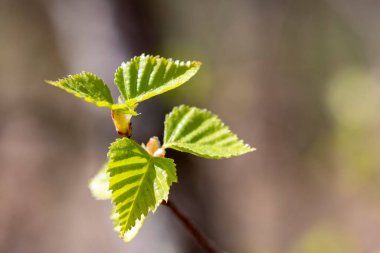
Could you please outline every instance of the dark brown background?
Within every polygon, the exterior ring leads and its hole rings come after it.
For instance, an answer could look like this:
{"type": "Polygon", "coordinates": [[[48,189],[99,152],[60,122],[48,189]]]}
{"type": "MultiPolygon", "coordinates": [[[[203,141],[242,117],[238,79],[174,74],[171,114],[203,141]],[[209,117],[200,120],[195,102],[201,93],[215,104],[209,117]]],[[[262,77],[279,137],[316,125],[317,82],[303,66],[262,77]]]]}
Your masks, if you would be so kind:
{"type": "Polygon", "coordinates": [[[162,134],[164,116],[172,106],[183,103],[208,108],[219,115],[241,137],[258,149],[253,153],[229,160],[209,161],[172,151],[167,155],[176,158],[180,183],[172,188],[171,197],[183,211],[191,217],[220,248],[232,253],[348,253],[363,252],[374,253],[380,251],[380,157],[379,81],[380,51],[380,1],[328,0],[324,1],[294,0],[283,1],[275,0],[141,1],[105,0],[0,0],[0,252],[8,253],[159,252],[165,253],[201,251],[181,226],[163,206],[149,218],[137,238],[129,244],[123,243],[112,229],[109,202],[94,201],[87,188],[88,182],[105,160],[108,144],[117,137],[107,110],[97,108],[57,89],[44,84],[43,80],[56,78],[84,70],[96,73],[112,86],[112,93],[117,94],[112,82],[114,70],[123,61],[143,52],[184,60],[195,59],[203,62],[202,71],[185,86],[144,103],[137,108],[142,114],[134,119],[134,137],[140,142],[147,141],[150,136],[162,134]]]}

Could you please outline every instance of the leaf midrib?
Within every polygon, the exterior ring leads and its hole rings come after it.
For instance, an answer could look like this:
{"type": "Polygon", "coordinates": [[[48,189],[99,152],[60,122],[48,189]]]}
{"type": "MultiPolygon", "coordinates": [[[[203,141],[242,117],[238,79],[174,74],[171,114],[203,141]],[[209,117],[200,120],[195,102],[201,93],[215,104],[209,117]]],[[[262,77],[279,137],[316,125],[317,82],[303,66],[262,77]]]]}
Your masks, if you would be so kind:
{"type": "MultiPolygon", "coordinates": [[[[136,201],[137,200],[140,193],[141,187],[147,176],[150,168],[150,163],[152,159],[149,157],[146,164],[147,168],[145,174],[144,172],[144,176],[140,179],[140,183],[136,192],[135,197],[132,203],[129,214],[128,213],[127,224],[129,225],[124,228],[126,229],[123,229],[123,234],[130,229],[129,227],[131,223],[130,219],[131,217],[132,211],[134,208],[136,201]]],[[[141,218],[141,216],[137,218],[137,219],[141,218]]],[[[135,219],[134,222],[136,222],[135,219]]],[[[130,226],[133,227],[133,226],[134,225],[130,226]]],[[[148,208],[149,210],[149,205],[148,208]]]]}

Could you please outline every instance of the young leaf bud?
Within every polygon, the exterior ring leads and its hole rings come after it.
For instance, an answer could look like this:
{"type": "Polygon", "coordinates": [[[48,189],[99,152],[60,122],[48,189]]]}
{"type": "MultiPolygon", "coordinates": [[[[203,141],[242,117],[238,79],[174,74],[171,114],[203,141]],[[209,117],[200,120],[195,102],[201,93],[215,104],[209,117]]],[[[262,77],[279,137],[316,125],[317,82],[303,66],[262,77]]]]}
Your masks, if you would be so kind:
{"type": "Polygon", "coordinates": [[[120,110],[116,110],[118,111],[112,111],[111,115],[117,132],[118,132],[119,135],[130,138],[132,134],[132,127],[131,118],[132,116],[128,114],[126,114],[122,111],[120,110]]]}

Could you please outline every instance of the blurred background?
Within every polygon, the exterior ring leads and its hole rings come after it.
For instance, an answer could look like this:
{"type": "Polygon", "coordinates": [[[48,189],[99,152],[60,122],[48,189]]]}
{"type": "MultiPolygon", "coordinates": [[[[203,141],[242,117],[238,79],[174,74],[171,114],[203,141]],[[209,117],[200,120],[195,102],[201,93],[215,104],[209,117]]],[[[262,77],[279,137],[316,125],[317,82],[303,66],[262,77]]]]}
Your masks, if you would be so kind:
{"type": "Polygon", "coordinates": [[[187,253],[203,252],[165,206],[150,216],[137,238],[127,245],[119,238],[109,218],[111,206],[108,201],[97,201],[92,198],[87,186],[89,180],[105,162],[108,145],[117,137],[108,110],[95,107],[43,82],[47,79],[52,80],[84,70],[95,73],[112,86],[112,92],[117,95],[113,80],[114,71],[122,62],[144,52],[182,60],[199,60],[203,62],[201,70],[191,81],[180,88],[145,102],[137,108],[142,115],[134,118],[134,138],[139,142],[146,142],[153,134],[162,137],[164,115],[174,106],[182,103],[207,108],[216,113],[246,142],[257,148],[255,152],[229,160],[206,160],[172,151],[167,156],[176,159],[179,183],[172,187],[170,197],[184,213],[188,215],[221,250],[233,253],[380,253],[380,119],[378,110],[380,105],[380,14],[380,1],[368,0],[265,0],[152,1],[98,0],[0,0],[0,253],[128,252],[187,253]]]}

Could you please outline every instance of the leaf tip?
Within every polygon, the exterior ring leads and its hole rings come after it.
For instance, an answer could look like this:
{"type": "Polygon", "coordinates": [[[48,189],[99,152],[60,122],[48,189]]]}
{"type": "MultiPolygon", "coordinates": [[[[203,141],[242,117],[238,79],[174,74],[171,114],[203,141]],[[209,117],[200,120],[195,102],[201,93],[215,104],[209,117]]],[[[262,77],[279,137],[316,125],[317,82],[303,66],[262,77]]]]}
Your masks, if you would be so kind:
{"type": "Polygon", "coordinates": [[[48,80],[44,80],[45,83],[48,84],[55,86],[56,86],[57,81],[56,83],[56,81],[48,80]]]}
{"type": "Polygon", "coordinates": [[[245,153],[243,153],[243,154],[252,152],[256,150],[256,148],[252,147],[248,144],[245,144],[245,146],[247,149],[245,153]]]}
{"type": "MultiPolygon", "coordinates": [[[[193,61],[193,63],[195,66],[200,67],[202,64],[202,62],[198,61],[193,61]]],[[[189,62],[189,61],[188,60],[188,62],[189,62]]]]}

